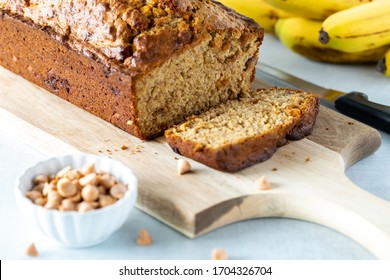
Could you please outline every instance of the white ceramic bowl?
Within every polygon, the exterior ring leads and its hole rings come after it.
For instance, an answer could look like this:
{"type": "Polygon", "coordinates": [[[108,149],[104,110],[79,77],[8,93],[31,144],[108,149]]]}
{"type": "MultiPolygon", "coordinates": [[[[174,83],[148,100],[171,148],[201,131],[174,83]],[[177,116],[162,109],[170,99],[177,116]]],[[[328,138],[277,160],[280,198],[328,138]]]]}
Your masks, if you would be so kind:
{"type": "Polygon", "coordinates": [[[99,244],[107,239],[117,230],[121,227],[126,220],[135,203],[137,195],[137,180],[131,170],[118,161],[102,156],[83,154],[69,155],[56,157],[40,162],[25,171],[18,181],[15,190],[15,194],[18,205],[26,220],[32,226],[36,228],[47,237],[65,246],[74,248],[87,247],[99,244]],[[86,164],[93,163],[94,161],[96,171],[104,171],[110,173],[118,179],[124,184],[128,184],[128,189],[124,197],[120,199],[112,205],[102,208],[83,213],[72,211],[67,211],[49,210],[41,206],[34,204],[32,201],[25,197],[25,193],[32,189],[32,181],[38,174],[50,175],[55,174],[64,167],[69,166],[73,168],[79,168],[86,164]]]}

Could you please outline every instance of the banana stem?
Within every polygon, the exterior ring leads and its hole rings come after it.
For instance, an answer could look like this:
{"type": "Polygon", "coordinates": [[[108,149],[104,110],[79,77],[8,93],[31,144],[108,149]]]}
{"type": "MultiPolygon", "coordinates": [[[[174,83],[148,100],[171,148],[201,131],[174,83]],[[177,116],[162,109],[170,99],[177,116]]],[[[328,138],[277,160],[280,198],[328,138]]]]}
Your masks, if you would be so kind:
{"type": "Polygon", "coordinates": [[[386,62],[386,58],[383,58],[379,60],[376,67],[379,72],[384,73],[385,73],[387,69],[386,62]]]}
{"type": "Polygon", "coordinates": [[[327,44],[328,43],[330,38],[329,37],[328,33],[322,28],[321,28],[319,37],[319,41],[323,44],[327,44]]]}

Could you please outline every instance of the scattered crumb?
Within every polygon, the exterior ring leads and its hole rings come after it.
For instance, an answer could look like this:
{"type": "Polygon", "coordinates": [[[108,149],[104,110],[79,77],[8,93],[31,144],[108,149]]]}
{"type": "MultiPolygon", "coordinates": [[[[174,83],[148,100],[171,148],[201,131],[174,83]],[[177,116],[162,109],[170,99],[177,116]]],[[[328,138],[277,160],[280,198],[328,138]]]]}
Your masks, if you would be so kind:
{"type": "Polygon", "coordinates": [[[121,150],[127,150],[129,148],[125,145],[122,145],[121,148],[121,150]]]}
{"type": "Polygon", "coordinates": [[[112,152],[108,149],[106,149],[107,152],[112,152]]]}
{"type": "Polygon", "coordinates": [[[152,238],[150,234],[148,233],[146,229],[141,229],[139,233],[139,235],[136,240],[137,244],[141,246],[147,246],[151,244],[152,244],[152,238]]]}
{"type": "Polygon", "coordinates": [[[34,243],[32,243],[27,247],[26,252],[26,253],[28,256],[35,257],[39,255],[34,243]]]}
{"type": "Polygon", "coordinates": [[[329,130],[328,126],[327,128],[326,126],[325,130],[329,130]]]}
{"type": "Polygon", "coordinates": [[[119,150],[115,148],[114,151],[118,151],[119,150]]]}
{"type": "Polygon", "coordinates": [[[349,121],[348,124],[349,125],[354,125],[354,122],[349,121]]]}
{"type": "Polygon", "coordinates": [[[175,157],[174,158],[175,160],[179,160],[179,158],[175,157]]]}
{"type": "Polygon", "coordinates": [[[295,155],[295,152],[292,152],[293,155],[295,155]]]}
{"type": "Polygon", "coordinates": [[[272,167],[272,171],[277,171],[278,169],[274,167],[273,169],[272,167]]]}
{"type": "Polygon", "coordinates": [[[102,153],[102,150],[98,150],[99,153],[102,153]]]}
{"type": "Polygon", "coordinates": [[[226,251],[222,248],[215,248],[217,249],[213,249],[211,255],[212,260],[226,260],[228,259],[228,255],[226,251]]]}
{"type": "Polygon", "coordinates": [[[311,158],[310,157],[306,157],[305,160],[305,162],[310,162],[311,160],[311,158]]]}
{"type": "Polygon", "coordinates": [[[188,161],[187,161],[183,159],[179,159],[178,164],[178,175],[182,175],[190,171],[191,170],[191,166],[188,161]]]}
{"type": "Polygon", "coordinates": [[[154,154],[158,155],[157,151],[156,153],[155,151],[154,154]]]}
{"type": "Polygon", "coordinates": [[[264,176],[262,176],[258,179],[255,181],[255,185],[256,189],[261,190],[269,190],[271,187],[271,185],[266,178],[266,176],[262,175],[264,176]]]}

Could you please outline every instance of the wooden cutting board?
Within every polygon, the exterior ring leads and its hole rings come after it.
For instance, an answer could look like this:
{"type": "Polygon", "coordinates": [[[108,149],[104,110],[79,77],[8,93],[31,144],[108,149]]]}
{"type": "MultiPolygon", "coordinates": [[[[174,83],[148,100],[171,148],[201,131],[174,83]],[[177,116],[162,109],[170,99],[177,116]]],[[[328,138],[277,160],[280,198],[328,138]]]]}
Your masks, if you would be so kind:
{"type": "Polygon", "coordinates": [[[377,198],[356,186],[344,175],[345,168],[372,153],[380,146],[380,135],[376,130],[330,110],[322,107],[313,133],[308,139],[292,142],[278,150],[270,160],[256,165],[237,173],[230,174],[217,171],[196,162],[189,160],[193,167],[193,172],[182,176],[177,175],[177,159],[180,157],[171,150],[162,137],[148,142],[143,142],[88,113],[53,95],[5,69],[0,67],[0,126],[36,149],[48,154],[69,153],[79,152],[108,155],[121,161],[129,166],[139,179],[139,193],[137,207],[176,229],[189,237],[195,237],[230,223],[247,219],[262,217],[282,217],[299,219],[316,223],[332,228],[355,240],[379,258],[390,259],[390,202],[377,198]],[[258,191],[254,185],[255,180],[264,174],[272,185],[272,190],[258,191]],[[122,151],[122,145],[129,148],[122,151]]]}

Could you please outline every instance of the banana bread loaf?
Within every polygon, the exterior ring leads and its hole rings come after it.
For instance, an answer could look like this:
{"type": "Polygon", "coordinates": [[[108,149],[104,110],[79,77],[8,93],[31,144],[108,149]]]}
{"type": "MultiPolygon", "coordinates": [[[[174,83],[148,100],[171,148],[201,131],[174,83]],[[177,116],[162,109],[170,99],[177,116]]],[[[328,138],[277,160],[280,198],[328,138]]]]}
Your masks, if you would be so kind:
{"type": "Polygon", "coordinates": [[[165,136],[169,144],[175,152],[198,161],[218,170],[232,172],[239,170],[270,158],[279,146],[286,144],[288,140],[298,140],[310,134],[313,128],[319,108],[319,100],[317,95],[289,89],[274,88],[260,90],[253,92],[248,96],[235,100],[230,100],[224,104],[219,105],[200,115],[189,117],[187,121],[166,131],[165,136]]]}
{"type": "Polygon", "coordinates": [[[163,133],[165,129],[193,114],[201,112],[230,99],[235,99],[249,90],[258,57],[258,50],[263,38],[263,29],[252,20],[244,17],[216,2],[209,0],[15,0],[0,0],[0,64],[18,74],[59,96],[142,139],[150,139],[163,133]]]}

